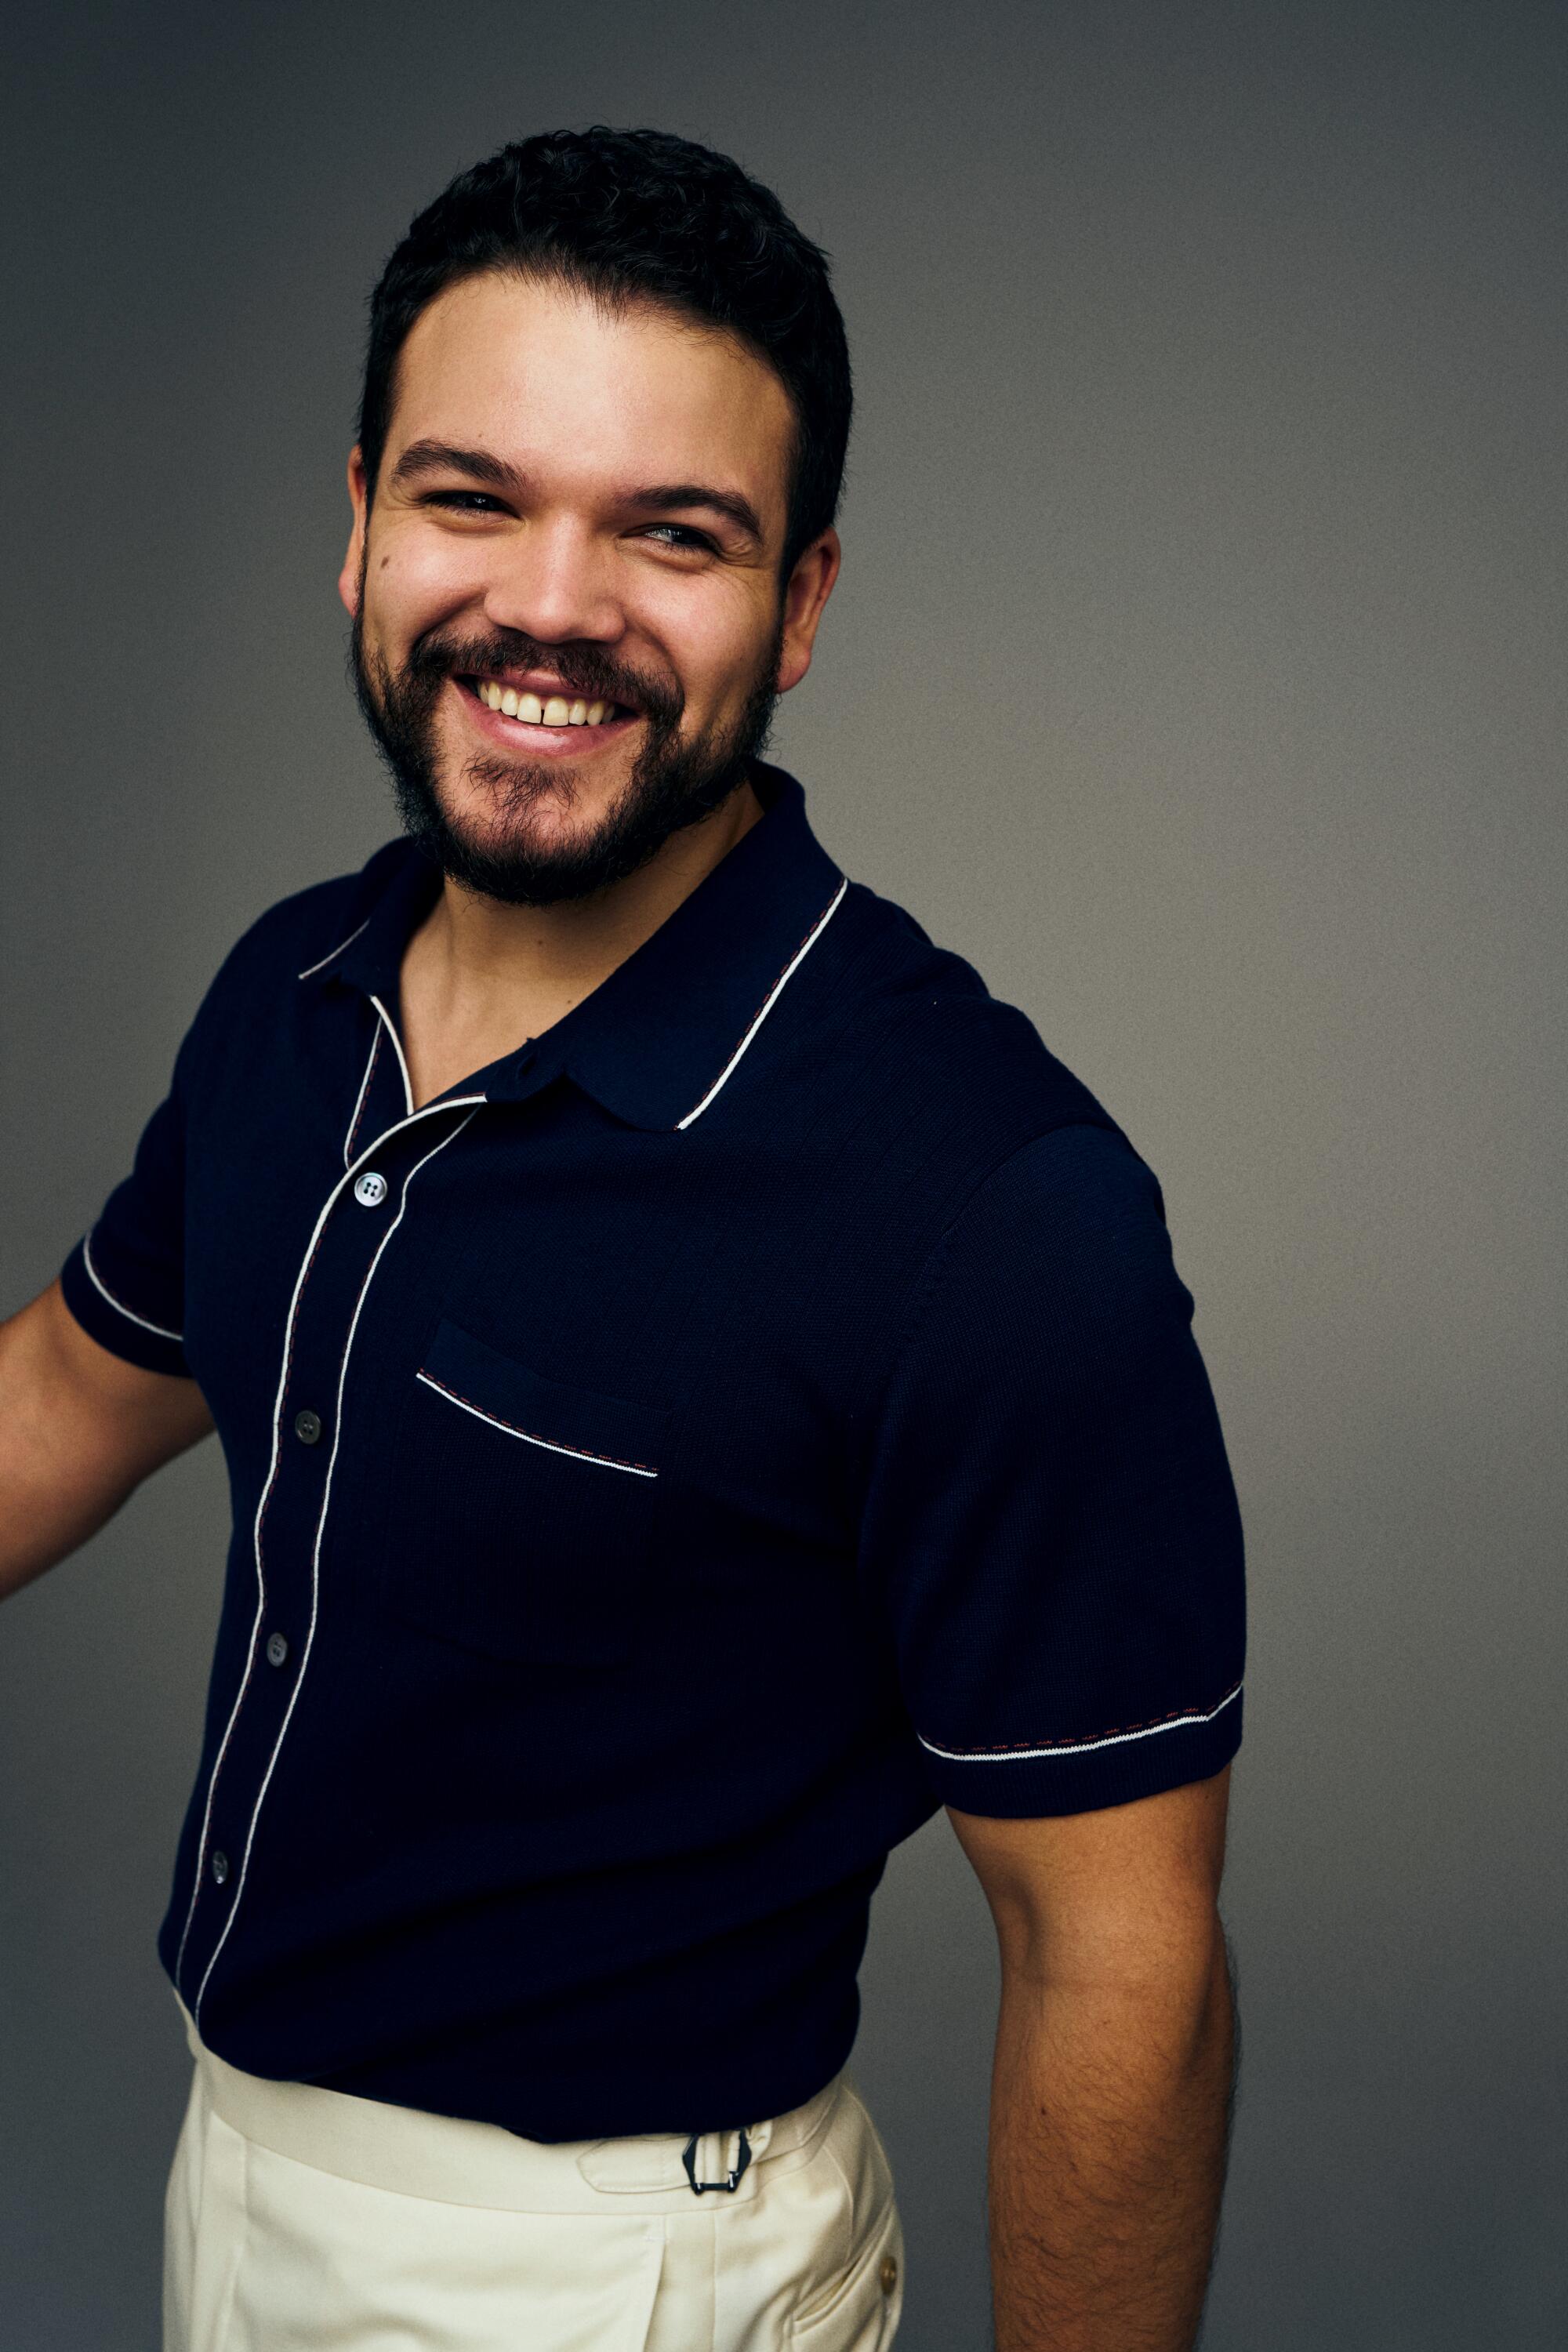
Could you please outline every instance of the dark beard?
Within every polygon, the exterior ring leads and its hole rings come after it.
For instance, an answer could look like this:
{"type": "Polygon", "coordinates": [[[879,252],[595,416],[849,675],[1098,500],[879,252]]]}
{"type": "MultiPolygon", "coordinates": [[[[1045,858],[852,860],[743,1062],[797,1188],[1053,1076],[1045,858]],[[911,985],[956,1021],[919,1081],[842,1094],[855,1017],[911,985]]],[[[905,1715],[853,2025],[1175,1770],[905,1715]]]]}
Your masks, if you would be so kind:
{"type": "MultiPolygon", "coordinates": [[[[774,684],[783,639],[783,611],[744,705],[732,726],[682,743],[678,731],[685,700],[677,685],[616,667],[593,645],[545,646],[513,629],[463,641],[434,631],[416,640],[400,673],[363,647],[363,601],[351,635],[351,671],[360,709],[389,770],[404,828],[445,874],[468,889],[506,903],[541,906],[583,898],[626,877],[647,862],[674,833],[712,814],[738,789],[766,744],[778,693],[774,684]],[[540,854],[523,841],[489,845],[468,839],[447,816],[438,792],[434,713],[447,677],[494,676],[510,667],[550,669],[570,694],[623,703],[642,712],[647,736],[626,784],[595,833],[584,841],[540,854]]],[[[559,765],[484,755],[468,763],[467,779],[494,789],[502,823],[548,793],[574,796],[559,765]]]]}

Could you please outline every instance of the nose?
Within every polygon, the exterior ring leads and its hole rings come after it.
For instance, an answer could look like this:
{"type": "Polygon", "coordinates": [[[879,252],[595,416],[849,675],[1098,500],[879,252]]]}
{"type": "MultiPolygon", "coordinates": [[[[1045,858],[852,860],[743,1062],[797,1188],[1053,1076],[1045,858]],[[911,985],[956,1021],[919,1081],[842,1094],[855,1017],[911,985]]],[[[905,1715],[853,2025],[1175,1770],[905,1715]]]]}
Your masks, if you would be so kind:
{"type": "Polygon", "coordinates": [[[614,589],[607,561],[589,532],[565,517],[536,520],[508,541],[483,599],[486,616],[497,627],[510,627],[546,643],[583,639],[612,644],[624,634],[626,621],[614,589]]]}

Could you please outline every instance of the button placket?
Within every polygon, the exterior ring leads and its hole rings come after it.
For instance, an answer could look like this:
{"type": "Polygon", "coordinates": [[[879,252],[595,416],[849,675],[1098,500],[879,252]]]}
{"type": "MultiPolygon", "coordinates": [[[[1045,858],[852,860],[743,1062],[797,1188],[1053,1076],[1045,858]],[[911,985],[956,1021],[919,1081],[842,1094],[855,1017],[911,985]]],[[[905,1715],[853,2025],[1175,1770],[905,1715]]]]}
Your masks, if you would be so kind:
{"type": "MultiPolygon", "coordinates": [[[[302,1608],[314,1622],[315,1581],[329,1496],[346,1356],[369,1280],[393,1232],[384,1216],[361,1216],[361,1210],[384,1208],[394,1192],[466,1123],[473,1106],[463,1103],[445,1139],[438,1121],[416,1119],[383,1136],[378,1153],[383,1165],[342,1186],[311,1240],[285,1334],[286,1385],[279,1404],[279,1433],[292,1432],[295,1446],[279,1446],[258,1528],[258,1563],[266,1610],[302,1608]],[[318,1391],[314,1404],[298,1402],[301,1388],[318,1391]]],[[[249,1864],[262,1797],[307,1666],[310,1644],[297,1653],[288,1635],[275,1625],[258,1644],[269,1672],[242,1680],[209,1786],[205,1865],[197,1875],[177,1969],[180,1987],[198,2011],[208,1979],[227,1938],[249,1864]],[[227,1893],[212,1902],[208,1927],[197,1924],[202,1885],[227,1893]]]]}

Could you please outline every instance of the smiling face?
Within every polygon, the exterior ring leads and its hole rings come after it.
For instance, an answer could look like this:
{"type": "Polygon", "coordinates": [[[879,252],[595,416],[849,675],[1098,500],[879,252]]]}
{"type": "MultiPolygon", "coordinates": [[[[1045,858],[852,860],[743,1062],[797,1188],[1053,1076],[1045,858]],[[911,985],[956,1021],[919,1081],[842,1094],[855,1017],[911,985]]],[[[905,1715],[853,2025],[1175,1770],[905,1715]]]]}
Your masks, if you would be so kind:
{"type": "Polygon", "coordinates": [[[616,316],[578,289],[490,272],[447,289],[416,320],[399,357],[395,403],[373,499],[356,450],[349,469],[356,519],[340,587],[352,615],[361,705],[393,770],[405,821],[458,880],[497,898],[534,904],[583,896],[637,870],[679,828],[710,813],[736,789],[761,747],[774,698],[803,677],[839,554],[831,530],[806,550],[780,590],[794,415],[784,386],[764,362],[734,338],[644,304],[616,316]]]}

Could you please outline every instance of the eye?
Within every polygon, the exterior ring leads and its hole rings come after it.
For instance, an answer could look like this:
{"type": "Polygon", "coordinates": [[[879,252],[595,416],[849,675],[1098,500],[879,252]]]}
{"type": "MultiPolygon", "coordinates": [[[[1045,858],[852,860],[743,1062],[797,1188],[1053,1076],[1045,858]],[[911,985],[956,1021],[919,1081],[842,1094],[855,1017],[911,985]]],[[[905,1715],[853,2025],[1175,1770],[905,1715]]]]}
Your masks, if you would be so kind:
{"type": "Polygon", "coordinates": [[[685,551],[712,553],[719,551],[717,542],[708,534],[692,527],[670,523],[647,526],[643,535],[663,541],[667,544],[685,551]]]}
{"type": "Polygon", "coordinates": [[[462,489],[448,489],[429,492],[419,501],[424,506],[443,508],[454,512],[478,514],[504,511],[502,501],[491,494],[462,489]]]}

